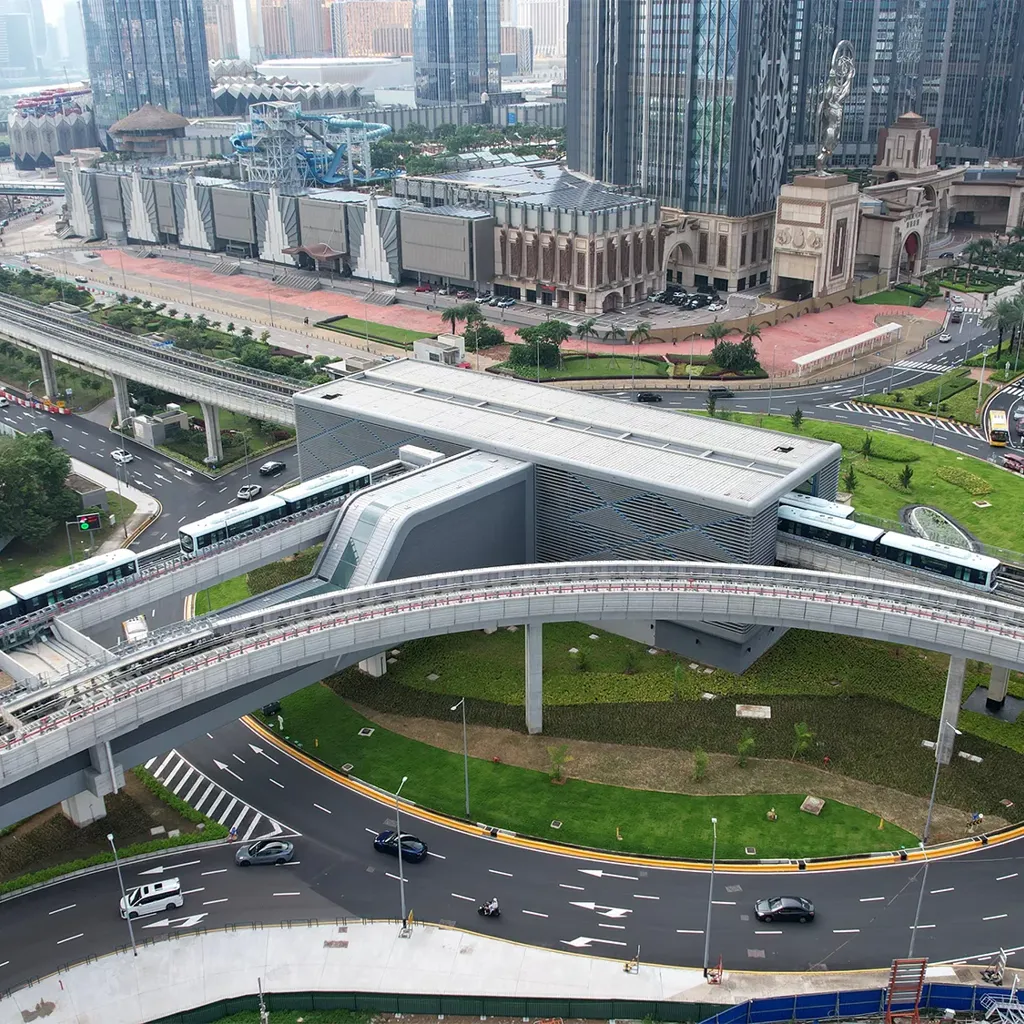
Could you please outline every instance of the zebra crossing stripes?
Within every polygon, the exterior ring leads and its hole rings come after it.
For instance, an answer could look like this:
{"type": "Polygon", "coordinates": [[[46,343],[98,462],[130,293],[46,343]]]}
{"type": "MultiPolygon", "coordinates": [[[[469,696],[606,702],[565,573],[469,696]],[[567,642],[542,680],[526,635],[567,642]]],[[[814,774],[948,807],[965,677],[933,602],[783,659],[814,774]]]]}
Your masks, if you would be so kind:
{"type": "Polygon", "coordinates": [[[890,408],[851,401],[830,404],[828,408],[884,419],[915,423],[928,426],[934,425],[938,430],[961,435],[985,441],[987,437],[979,427],[958,423],[941,418],[890,408]]]}
{"type": "Polygon", "coordinates": [[[237,836],[243,841],[270,838],[287,833],[293,835],[297,833],[259,811],[204,774],[176,751],[172,750],[167,754],[150,759],[145,766],[164,786],[194,809],[229,829],[234,828],[237,836]]]}
{"type": "Polygon", "coordinates": [[[1018,384],[1014,384],[1006,386],[1000,390],[1000,393],[1008,393],[1018,397],[1024,397],[1024,385],[1018,384]]]}
{"type": "Polygon", "coordinates": [[[898,369],[908,369],[938,373],[946,373],[952,368],[943,364],[905,359],[896,362],[894,366],[898,369]]]}

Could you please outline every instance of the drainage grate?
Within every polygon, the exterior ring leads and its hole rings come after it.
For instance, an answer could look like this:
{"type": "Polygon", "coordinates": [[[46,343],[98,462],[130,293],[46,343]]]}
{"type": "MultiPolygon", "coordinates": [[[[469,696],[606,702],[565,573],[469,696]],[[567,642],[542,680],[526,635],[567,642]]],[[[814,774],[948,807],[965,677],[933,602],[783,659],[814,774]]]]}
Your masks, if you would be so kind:
{"type": "Polygon", "coordinates": [[[561,829],[562,825],[563,824],[561,820],[555,819],[550,823],[550,827],[556,830],[561,829]]]}
{"type": "Polygon", "coordinates": [[[363,727],[358,732],[359,737],[367,737],[371,736],[374,732],[374,728],[370,727],[363,727]]]}

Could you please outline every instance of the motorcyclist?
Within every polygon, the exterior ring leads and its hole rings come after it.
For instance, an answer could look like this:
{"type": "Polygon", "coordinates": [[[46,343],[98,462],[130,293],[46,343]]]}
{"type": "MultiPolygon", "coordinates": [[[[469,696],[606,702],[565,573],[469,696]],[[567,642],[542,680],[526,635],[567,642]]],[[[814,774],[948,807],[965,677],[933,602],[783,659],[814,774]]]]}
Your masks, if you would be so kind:
{"type": "Polygon", "coordinates": [[[485,904],[485,911],[488,916],[495,916],[499,910],[499,903],[497,897],[493,897],[489,902],[485,904]]]}

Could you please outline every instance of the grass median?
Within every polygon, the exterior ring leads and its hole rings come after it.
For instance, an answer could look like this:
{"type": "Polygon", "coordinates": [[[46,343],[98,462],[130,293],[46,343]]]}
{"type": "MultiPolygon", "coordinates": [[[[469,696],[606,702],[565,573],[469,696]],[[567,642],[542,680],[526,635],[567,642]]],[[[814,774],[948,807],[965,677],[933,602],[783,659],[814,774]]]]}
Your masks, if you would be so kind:
{"type": "MultiPolygon", "coordinates": [[[[917,842],[911,834],[888,823],[880,830],[878,818],[854,807],[829,800],[818,818],[798,810],[804,795],[693,796],[604,785],[568,778],[564,785],[555,785],[546,773],[470,757],[469,764],[472,819],[541,838],[627,853],[706,859],[711,855],[711,816],[719,818],[719,857],[744,860],[746,847],[753,847],[762,858],[814,857],[894,849],[917,842]],[[778,820],[769,821],[766,814],[774,807],[778,820]],[[563,822],[556,830],[551,821],[563,822]]],[[[463,756],[392,733],[359,714],[327,687],[317,684],[282,700],[286,736],[333,766],[351,763],[355,777],[390,791],[407,775],[403,795],[421,806],[459,817],[464,816],[463,756]],[[374,729],[368,738],[358,735],[362,728],[374,729]]]]}

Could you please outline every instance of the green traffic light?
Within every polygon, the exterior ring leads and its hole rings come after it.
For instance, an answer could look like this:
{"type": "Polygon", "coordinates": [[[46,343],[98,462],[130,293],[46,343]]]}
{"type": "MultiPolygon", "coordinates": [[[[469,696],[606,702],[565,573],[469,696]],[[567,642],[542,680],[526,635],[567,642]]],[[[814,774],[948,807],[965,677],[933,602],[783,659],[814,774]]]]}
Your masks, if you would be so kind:
{"type": "Polygon", "coordinates": [[[80,530],[84,531],[88,531],[90,528],[89,523],[85,521],[81,521],[79,525],[80,526],[80,530]]]}

